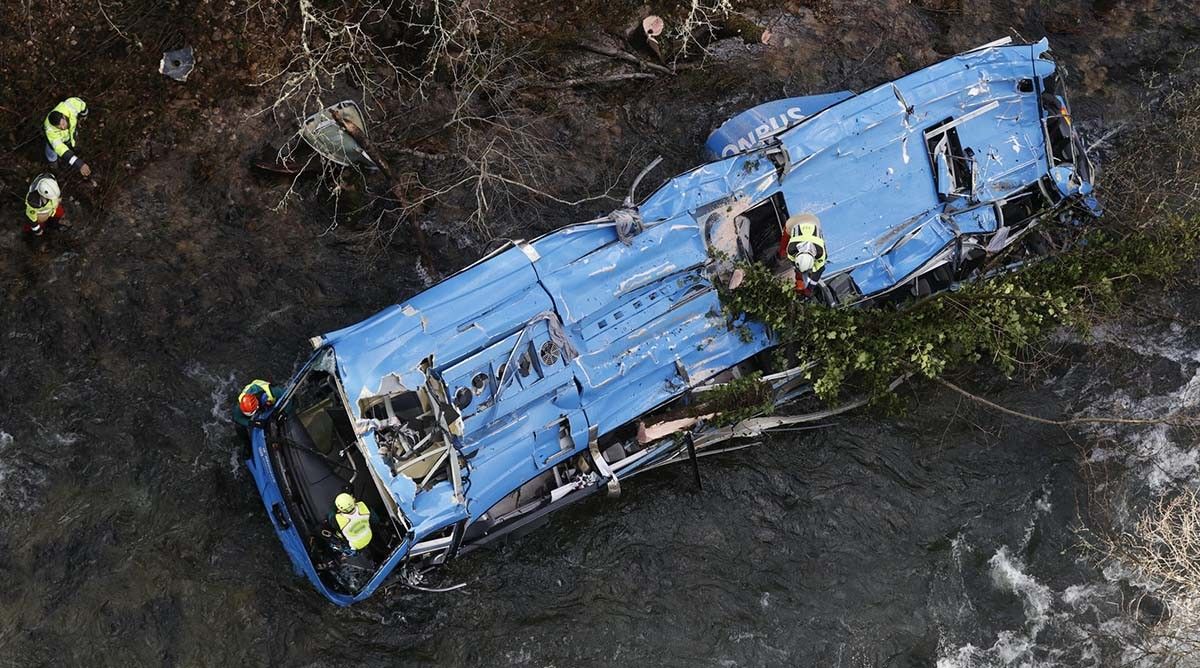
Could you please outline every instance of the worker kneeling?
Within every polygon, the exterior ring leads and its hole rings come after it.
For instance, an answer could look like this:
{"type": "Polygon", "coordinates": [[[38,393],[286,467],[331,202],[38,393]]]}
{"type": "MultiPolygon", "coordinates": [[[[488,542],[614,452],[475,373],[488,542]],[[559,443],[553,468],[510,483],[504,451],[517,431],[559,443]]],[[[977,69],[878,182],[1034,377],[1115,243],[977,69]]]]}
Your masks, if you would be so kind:
{"type": "Polygon", "coordinates": [[[372,538],[370,510],[365,503],[356,500],[351,494],[341,493],[335,499],[335,520],[346,542],[351,550],[356,552],[366,548],[372,538]]]}

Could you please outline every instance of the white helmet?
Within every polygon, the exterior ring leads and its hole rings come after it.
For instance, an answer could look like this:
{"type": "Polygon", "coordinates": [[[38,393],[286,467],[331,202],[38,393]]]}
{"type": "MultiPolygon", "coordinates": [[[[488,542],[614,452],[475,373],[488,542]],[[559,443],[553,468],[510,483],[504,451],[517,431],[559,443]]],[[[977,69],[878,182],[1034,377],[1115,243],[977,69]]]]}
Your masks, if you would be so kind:
{"type": "Polygon", "coordinates": [[[820,222],[818,217],[812,213],[808,212],[805,212],[793,215],[788,219],[786,224],[789,229],[793,229],[802,224],[811,224],[815,226],[819,226],[820,222]]]}
{"type": "Polygon", "coordinates": [[[801,272],[806,272],[811,271],[815,263],[815,258],[810,252],[802,252],[797,255],[794,261],[796,269],[801,272]]]}
{"type": "Polygon", "coordinates": [[[50,201],[56,200],[60,197],[61,193],[59,186],[53,178],[48,176],[43,176],[36,182],[36,190],[45,200],[50,201]]]}

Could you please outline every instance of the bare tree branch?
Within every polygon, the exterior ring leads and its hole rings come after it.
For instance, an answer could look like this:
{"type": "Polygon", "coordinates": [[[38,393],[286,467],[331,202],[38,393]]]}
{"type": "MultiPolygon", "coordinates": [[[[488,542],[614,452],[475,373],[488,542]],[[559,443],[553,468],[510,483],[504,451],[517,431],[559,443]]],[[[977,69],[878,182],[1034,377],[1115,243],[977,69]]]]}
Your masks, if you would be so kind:
{"type": "Polygon", "coordinates": [[[1170,417],[1145,419],[1096,416],[1080,416],[1063,419],[1053,419],[1036,416],[1005,407],[969,392],[949,381],[942,378],[935,378],[934,381],[956,392],[969,399],[999,412],[1033,422],[1055,426],[1066,427],[1087,424],[1106,424],[1147,425],[1164,424],[1178,426],[1196,426],[1200,424],[1194,419],[1187,418],[1177,419],[1170,417]]]}

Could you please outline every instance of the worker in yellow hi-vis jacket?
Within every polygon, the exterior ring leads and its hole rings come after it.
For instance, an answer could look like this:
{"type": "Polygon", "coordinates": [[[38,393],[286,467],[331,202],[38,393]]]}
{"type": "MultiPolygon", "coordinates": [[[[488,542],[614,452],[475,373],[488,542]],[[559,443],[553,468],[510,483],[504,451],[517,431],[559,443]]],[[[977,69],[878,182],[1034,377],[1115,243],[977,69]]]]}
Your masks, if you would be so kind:
{"type": "Polygon", "coordinates": [[[44,127],[46,138],[45,156],[52,166],[57,165],[59,158],[64,159],[68,166],[77,167],[83,177],[89,177],[92,169],[75,153],[78,119],[87,115],[87,105],[81,98],[71,97],[59,103],[45,118],[44,127]]]}

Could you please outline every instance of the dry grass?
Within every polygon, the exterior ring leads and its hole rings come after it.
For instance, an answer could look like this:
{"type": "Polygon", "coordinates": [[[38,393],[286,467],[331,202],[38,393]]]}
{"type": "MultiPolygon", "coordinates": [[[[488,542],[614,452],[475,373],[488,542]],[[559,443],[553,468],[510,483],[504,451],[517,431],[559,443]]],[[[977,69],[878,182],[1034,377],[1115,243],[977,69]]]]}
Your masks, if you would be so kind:
{"type": "MultiPolygon", "coordinates": [[[[1148,75],[1147,88],[1153,102],[1147,103],[1143,113],[1148,121],[1129,129],[1120,128],[1114,138],[1118,142],[1119,150],[1104,166],[1102,183],[1109,215],[1123,225],[1138,227],[1152,224],[1155,219],[1165,213],[1188,218],[1200,215],[1200,88],[1183,74],[1183,63],[1174,73],[1148,75]]],[[[1194,50],[1186,57],[1200,57],[1200,51],[1194,50]]],[[[1107,143],[1108,139],[1100,138],[1096,144],[1107,143]]]]}

